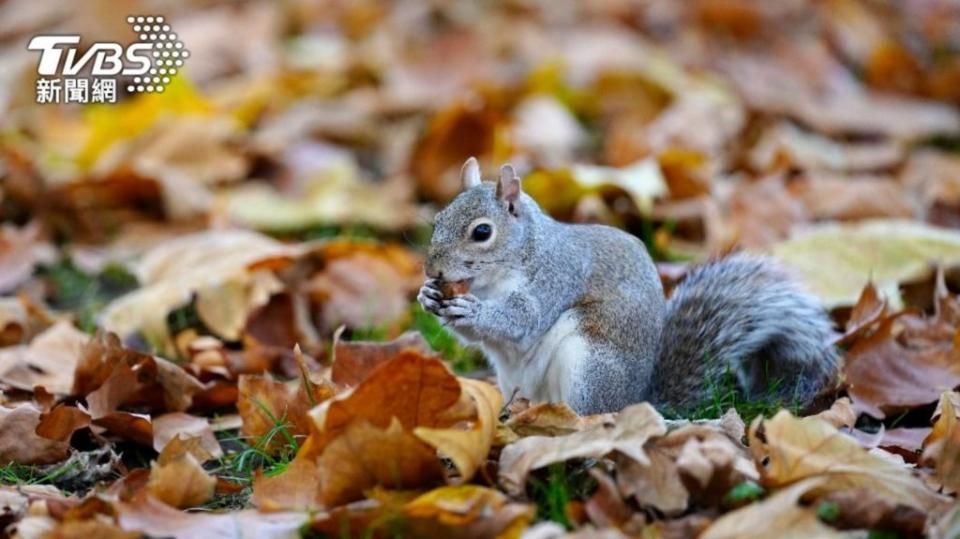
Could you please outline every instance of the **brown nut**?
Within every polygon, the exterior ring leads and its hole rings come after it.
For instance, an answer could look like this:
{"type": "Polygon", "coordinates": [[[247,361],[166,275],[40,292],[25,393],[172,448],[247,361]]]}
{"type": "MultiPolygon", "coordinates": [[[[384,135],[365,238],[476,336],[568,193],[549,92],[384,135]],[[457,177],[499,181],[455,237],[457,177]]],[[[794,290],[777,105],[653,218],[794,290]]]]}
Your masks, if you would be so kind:
{"type": "Polygon", "coordinates": [[[457,296],[466,294],[469,290],[470,284],[469,280],[457,281],[441,282],[439,286],[442,293],[445,298],[451,298],[457,296]]]}

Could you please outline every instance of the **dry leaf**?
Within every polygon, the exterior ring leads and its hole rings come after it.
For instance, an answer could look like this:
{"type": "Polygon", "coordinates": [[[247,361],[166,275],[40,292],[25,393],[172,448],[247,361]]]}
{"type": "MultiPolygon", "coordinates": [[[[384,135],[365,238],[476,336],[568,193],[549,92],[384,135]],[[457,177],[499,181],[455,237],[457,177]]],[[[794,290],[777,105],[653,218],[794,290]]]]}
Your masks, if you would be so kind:
{"type": "Polygon", "coordinates": [[[22,403],[12,407],[0,406],[0,465],[5,465],[12,462],[22,464],[49,464],[59,462],[67,458],[70,452],[69,440],[51,439],[38,435],[36,431],[41,422],[42,411],[34,405],[29,403],[22,403]]]}
{"type": "Polygon", "coordinates": [[[565,403],[551,403],[547,402],[534,405],[512,416],[505,422],[505,426],[509,428],[519,436],[531,436],[535,435],[552,436],[569,434],[583,429],[585,425],[584,419],[579,416],[565,403]]]}
{"type": "Polygon", "coordinates": [[[158,500],[174,507],[181,508],[195,507],[211,500],[218,482],[203,469],[202,462],[210,458],[210,454],[202,447],[202,440],[198,438],[185,439],[177,437],[165,447],[151,469],[146,491],[158,500]]]}
{"type": "Polygon", "coordinates": [[[384,343],[358,341],[354,342],[345,342],[341,340],[337,340],[334,347],[334,356],[335,360],[331,368],[330,380],[339,386],[351,387],[360,383],[377,366],[383,362],[391,359],[404,349],[411,348],[425,354],[430,353],[430,348],[420,333],[408,332],[391,341],[384,343]]]}
{"type": "MultiPolygon", "coordinates": [[[[299,380],[288,382],[280,382],[265,376],[241,375],[238,383],[239,395],[237,402],[238,411],[243,421],[242,433],[257,444],[279,424],[285,425],[288,433],[295,438],[301,439],[311,432],[311,423],[308,413],[312,408],[333,396],[333,389],[327,385],[319,385],[309,380],[299,380]]],[[[290,443],[284,436],[276,433],[261,449],[273,453],[283,450],[290,443]]]]}
{"type": "Polygon", "coordinates": [[[29,345],[21,345],[0,349],[0,381],[20,389],[32,391],[35,386],[43,386],[47,391],[59,395],[70,395],[73,382],[73,372],[81,355],[81,351],[91,337],[78,330],[70,322],[61,321],[37,335],[29,345]]]}
{"type": "Polygon", "coordinates": [[[277,475],[269,476],[258,470],[253,479],[253,490],[252,499],[258,510],[271,512],[288,510],[297,511],[314,511],[323,508],[318,498],[320,483],[319,472],[314,458],[298,454],[290,463],[283,472],[277,475]]]}
{"type": "Polygon", "coordinates": [[[363,418],[380,428],[386,428],[395,417],[404,429],[411,430],[416,427],[445,427],[445,411],[458,402],[461,394],[461,386],[457,379],[440,359],[426,356],[407,348],[390,360],[379,365],[356,387],[327,401],[309,412],[321,436],[317,446],[325,446],[324,440],[334,439],[353,419],[363,418]]]}
{"type": "Polygon", "coordinates": [[[434,484],[442,480],[443,475],[441,466],[435,450],[406,431],[400,420],[394,416],[385,429],[376,426],[363,417],[358,416],[349,421],[332,441],[326,444],[317,461],[320,477],[320,499],[324,506],[331,507],[362,498],[363,492],[375,486],[397,489],[408,489],[434,484]]]}
{"type": "Polygon", "coordinates": [[[437,449],[443,455],[451,459],[460,474],[460,480],[464,482],[470,481],[476,472],[485,462],[492,446],[498,423],[497,416],[502,406],[503,398],[497,389],[485,382],[461,378],[460,383],[464,392],[472,398],[476,405],[477,417],[474,425],[467,429],[459,428],[442,429],[422,427],[415,428],[413,432],[416,437],[437,449]]]}
{"type": "Polygon", "coordinates": [[[102,314],[103,327],[124,337],[138,331],[151,342],[170,352],[174,350],[168,334],[166,317],[173,310],[189,303],[196,296],[198,314],[206,326],[216,334],[228,340],[238,339],[249,314],[256,308],[266,304],[271,294],[281,290],[282,286],[269,269],[256,269],[256,265],[272,261],[286,261],[302,253],[301,248],[282,244],[267,237],[248,231],[233,230],[204,232],[189,235],[161,244],[147,252],[135,269],[142,287],[112,302],[102,314]]]}
{"type": "Polygon", "coordinates": [[[207,419],[180,412],[175,412],[158,416],[152,419],[153,441],[153,447],[158,453],[162,453],[166,446],[172,441],[181,436],[188,438],[195,438],[199,440],[204,450],[208,452],[213,458],[220,458],[223,454],[222,450],[207,419]]]}
{"type": "Polygon", "coordinates": [[[617,451],[641,464],[650,465],[650,460],[643,450],[643,445],[648,439],[666,434],[666,428],[662,417],[647,403],[630,406],[621,411],[614,422],[595,425],[582,431],[552,438],[540,436],[527,437],[505,447],[501,453],[499,478],[508,493],[517,494],[523,492],[528,473],[532,470],[554,463],[579,458],[600,458],[612,452],[617,451]]]}
{"type": "Polygon", "coordinates": [[[267,539],[293,539],[299,536],[298,529],[308,520],[305,513],[275,513],[265,514],[250,510],[223,513],[181,512],[149,496],[139,495],[130,501],[116,504],[118,524],[125,530],[138,531],[154,536],[172,537],[176,539],[200,539],[212,537],[234,537],[241,529],[246,536],[267,539]]]}
{"type": "Polygon", "coordinates": [[[828,539],[845,537],[845,535],[822,523],[813,508],[799,506],[798,502],[801,496],[821,485],[825,480],[818,478],[810,478],[797,482],[778,492],[761,502],[755,503],[724,515],[717,520],[698,537],[705,539],[738,539],[744,537],[778,539],[802,539],[813,537],[828,539]]]}
{"type": "Polygon", "coordinates": [[[816,417],[796,418],[784,409],[771,419],[755,421],[750,430],[750,449],[758,463],[765,463],[760,469],[764,484],[773,487],[783,486],[808,478],[821,479],[812,488],[813,493],[823,493],[854,488],[869,488],[887,500],[926,510],[934,509],[944,504],[944,499],[933,491],[909,469],[865,450],[852,438],[838,432],[836,428],[816,417]]]}
{"type": "Polygon", "coordinates": [[[960,491],[960,421],[957,416],[957,411],[949,393],[944,393],[940,400],[940,416],[934,425],[932,433],[928,437],[924,444],[923,460],[934,461],[937,479],[943,484],[954,491],[960,491]]]}

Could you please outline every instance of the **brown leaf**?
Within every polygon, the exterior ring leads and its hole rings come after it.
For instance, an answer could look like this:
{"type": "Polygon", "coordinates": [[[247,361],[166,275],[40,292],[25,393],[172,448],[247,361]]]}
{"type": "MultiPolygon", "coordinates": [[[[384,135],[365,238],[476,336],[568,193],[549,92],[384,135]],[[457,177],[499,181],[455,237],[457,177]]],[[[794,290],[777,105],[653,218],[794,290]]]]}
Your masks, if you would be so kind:
{"type": "Polygon", "coordinates": [[[546,402],[534,405],[510,417],[504,424],[519,436],[530,436],[537,435],[552,436],[569,434],[584,429],[585,421],[564,403],[554,403],[546,402]]]}
{"type": "Polygon", "coordinates": [[[754,167],[760,170],[770,171],[781,165],[785,158],[793,167],[808,171],[820,171],[824,169],[841,172],[864,172],[889,169],[900,163],[904,157],[904,151],[900,144],[890,140],[885,140],[858,142],[841,142],[799,128],[788,122],[782,122],[765,131],[751,150],[748,157],[754,167]]]}
{"type": "Polygon", "coordinates": [[[19,229],[10,224],[4,224],[0,230],[0,293],[8,293],[17,289],[20,285],[31,277],[37,264],[44,262],[53,262],[54,254],[52,246],[40,240],[41,229],[36,222],[19,229]]]}
{"type": "Polygon", "coordinates": [[[622,529],[631,522],[632,526],[624,531],[636,534],[639,528],[645,521],[644,517],[635,513],[626,503],[621,496],[616,483],[606,474],[593,467],[590,471],[591,476],[596,481],[598,486],[596,492],[585,502],[585,510],[592,523],[601,528],[614,527],[622,529]]]}
{"type": "Polygon", "coordinates": [[[160,454],[157,461],[152,466],[146,487],[146,491],[159,500],[171,506],[181,508],[195,507],[208,501],[213,497],[217,481],[202,468],[202,462],[210,458],[210,454],[202,447],[202,440],[198,438],[183,439],[178,437],[169,443],[160,454]]]}
{"type": "Polygon", "coordinates": [[[358,384],[378,365],[393,358],[403,350],[409,348],[416,350],[424,354],[430,354],[430,348],[419,332],[407,332],[392,341],[385,343],[357,341],[345,342],[338,339],[334,347],[334,355],[335,359],[331,368],[331,380],[339,386],[351,387],[358,384]]]}
{"type": "Polygon", "coordinates": [[[444,427],[450,425],[444,421],[444,412],[459,401],[461,394],[461,386],[457,379],[440,359],[408,349],[400,352],[397,356],[375,368],[360,385],[347,392],[327,401],[309,412],[322,437],[316,441],[319,447],[325,446],[325,441],[336,437],[353,419],[363,418],[380,428],[386,428],[396,417],[403,429],[408,430],[418,427],[444,427]]]}
{"type": "Polygon", "coordinates": [[[187,235],[159,244],[144,255],[136,271],[142,287],[112,302],[102,314],[104,328],[125,337],[137,331],[151,342],[158,343],[166,354],[175,352],[168,330],[166,318],[171,311],[188,303],[195,297],[199,317],[214,334],[229,340],[237,340],[251,312],[268,302],[270,294],[281,291],[282,285],[269,268],[259,269],[256,265],[275,260],[280,267],[304,252],[302,246],[284,244],[254,232],[238,230],[217,230],[187,235]]]}
{"type": "Polygon", "coordinates": [[[68,457],[70,450],[69,440],[65,441],[47,438],[38,435],[36,431],[41,422],[42,411],[31,403],[22,403],[12,407],[0,406],[0,465],[5,465],[13,462],[21,464],[50,464],[60,462],[68,457]]]}
{"type": "MultiPolygon", "coordinates": [[[[846,354],[843,371],[849,394],[856,408],[878,418],[883,418],[887,414],[907,409],[936,401],[943,389],[960,385],[960,358],[954,348],[952,338],[941,341],[934,346],[918,346],[902,342],[894,333],[894,326],[899,320],[897,314],[882,320],[877,330],[869,336],[855,342],[846,354]]],[[[909,313],[902,313],[906,322],[912,322],[909,313]]],[[[923,322],[923,327],[930,328],[937,322],[931,322],[930,326],[923,322]]]]}
{"type": "Polygon", "coordinates": [[[308,520],[305,513],[264,513],[248,510],[221,513],[183,512],[175,509],[149,496],[141,494],[129,502],[116,504],[117,518],[120,527],[126,530],[139,531],[153,536],[172,537],[179,539],[185,539],[205,537],[234,537],[241,529],[245,535],[266,539],[288,539],[297,535],[297,530],[308,520]]]}
{"type": "Polygon", "coordinates": [[[654,507],[668,515],[679,514],[693,502],[701,506],[719,506],[724,495],[738,483],[759,478],[757,470],[740,442],[740,426],[730,426],[738,416],[731,414],[724,416],[727,424],[690,424],[671,431],[665,436],[652,439],[643,447],[651,463],[645,464],[625,458],[617,458],[618,484],[624,496],[633,496],[641,505],[654,507]]]}
{"type": "Polygon", "coordinates": [[[836,345],[846,345],[860,339],[870,330],[875,329],[876,323],[887,315],[887,304],[881,297],[873,282],[869,282],[863,289],[858,300],[852,309],[850,316],[846,324],[844,335],[837,340],[836,345]]]}
{"type": "Polygon", "coordinates": [[[322,305],[322,318],[324,327],[330,331],[343,324],[351,328],[386,327],[395,335],[408,315],[410,294],[422,283],[422,267],[419,258],[406,248],[393,244],[369,244],[342,240],[323,245],[322,254],[326,262],[324,270],[314,276],[306,286],[306,290],[314,300],[322,305]]]}
{"type": "Polygon", "coordinates": [[[527,437],[505,447],[501,453],[499,478],[508,493],[517,494],[524,490],[528,473],[532,470],[554,463],[579,458],[599,458],[616,451],[642,464],[649,465],[650,460],[643,450],[643,445],[649,438],[666,434],[666,428],[662,417],[647,403],[630,406],[621,411],[614,422],[595,425],[582,431],[552,438],[540,436],[527,437]]]}
{"type": "Polygon", "coordinates": [[[322,508],[318,498],[320,486],[320,476],[315,460],[308,456],[298,455],[286,468],[282,473],[271,476],[265,474],[259,470],[254,474],[252,501],[260,511],[281,511],[285,510],[306,511],[315,511],[322,508]]]}
{"type": "MultiPolygon", "coordinates": [[[[730,245],[737,244],[747,248],[759,248],[789,237],[791,230],[798,224],[807,222],[810,217],[805,205],[787,192],[784,179],[779,175],[773,175],[753,183],[741,185],[734,193],[729,205],[729,217],[723,227],[730,230],[720,237],[730,245]]],[[[714,250],[724,249],[725,245],[711,245],[714,250]]]]}
{"type": "Polygon", "coordinates": [[[101,427],[114,434],[124,439],[133,441],[147,447],[152,447],[153,441],[153,429],[150,416],[128,412],[111,412],[92,420],[93,425],[101,427]]]}
{"type": "Polygon", "coordinates": [[[751,504],[721,516],[698,537],[705,539],[738,539],[744,537],[763,539],[798,539],[812,537],[827,539],[846,537],[844,535],[821,522],[812,508],[807,508],[797,505],[800,497],[819,486],[824,480],[817,478],[810,478],[798,482],[774,494],[761,502],[751,504]]]}
{"type": "Polygon", "coordinates": [[[70,438],[74,432],[89,425],[91,418],[89,414],[78,408],[61,404],[40,416],[40,421],[36,429],[36,434],[42,437],[62,442],[69,442],[70,438]]]}
{"type": "Polygon", "coordinates": [[[884,176],[851,176],[819,172],[809,174],[790,183],[789,192],[804,204],[811,217],[818,220],[839,220],[848,221],[875,218],[911,218],[915,211],[899,182],[892,178],[884,176]]]}
{"type": "Polygon", "coordinates": [[[325,446],[317,461],[321,479],[319,497],[324,506],[331,507],[362,498],[364,491],[376,485],[395,489],[420,487],[436,483],[443,478],[442,469],[435,450],[406,431],[398,417],[393,417],[386,429],[382,429],[358,415],[342,427],[338,436],[325,446]]]}
{"type": "Polygon", "coordinates": [[[192,405],[193,395],[204,389],[204,385],[181,367],[165,359],[140,353],[123,347],[115,334],[98,333],[86,346],[76,368],[73,389],[75,394],[86,395],[92,416],[96,419],[125,406],[139,405],[162,411],[184,411],[192,405]]]}
{"type": "Polygon", "coordinates": [[[133,531],[125,531],[108,522],[95,518],[87,520],[69,520],[59,523],[43,535],[44,539],[135,539],[142,537],[141,533],[133,531]]]}
{"type": "Polygon", "coordinates": [[[8,347],[0,350],[0,381],[18,389],[32,391],[35,386],[42,386],[49,392],[60,395],[70,394],[73,381],[73,374],[84,347],[90,337],[72,326],[69,322],[61,321],[37,335],[29,345],[8,347]]]}
{"type": "Polygon", "coordinates": [[[949,392],[945,392],[941,397],[940,403],[941,413],[924,445],[923,460],[934,462],[937,479],[946,486],[955,491],[960,491],[960,423],[953,401],[949,392]]]}
{"type": "Polygon", "coordinates": [[[757,419],[751,427],[749,446],[760,469],[764,485],[772,487],[784,486],[807,478],[822,478],[812,489],[815,494],[855,488],[868,488],[890,501],[928,510],[936,508],[944,503],[944,499],[931,490],[907,468],[865,450],[852,438],[838,432],[836,428],[816,417],[796,418],[785,410],[768,420],[757,419]]]}
{"type": "Polygon", "coordinates": [[[853,428],[857,419],[857,415],[853,408],[849,398],[844,397],[834,402],[830,408],[819,413],[814,416],[822,420],[836,428],[853,428]]]}
{"type": "MultiPolygon", "coordinates": [[[[238,383],[239,395],[237,402],[238,411],[243,421],[242,434],[257,443],[279,423],[286,425],[291,436],[302,438],[311,432],[311,422],[308,413],[314,406],[329,399],[333,394],[332,388],[326,385],[305,384],[304,379],[284,383],[262,375],[241,375],[238,383]]],[[[288,443],[284,436],[278,435],[270,439],[262,449],[271,452],[281,451],[288,443]]]]}
{"type": "Polygon", "coordinates": [[[214,458],[220,458],[223,454],[222,450],[207,419],[179,412],[175,412],[154,417],[152,421],[153,439],[153,447],[158,453],[162,453],[168,444],[179,437],[194,438],[198,439],[204,450],[214,458]]]}
{"type": "Polygon", "coordinates": [[[892,532],[904,537],[923,537],[927,519],[925,513],[913,507],[892,503],[870,489],[854,489],[829,493],[823,497],[821,501],[835,503],[838,509],[838,517],[830,522],[832,526],[843,530],[866,529],[881,529],[888,532],[892,532]]]}

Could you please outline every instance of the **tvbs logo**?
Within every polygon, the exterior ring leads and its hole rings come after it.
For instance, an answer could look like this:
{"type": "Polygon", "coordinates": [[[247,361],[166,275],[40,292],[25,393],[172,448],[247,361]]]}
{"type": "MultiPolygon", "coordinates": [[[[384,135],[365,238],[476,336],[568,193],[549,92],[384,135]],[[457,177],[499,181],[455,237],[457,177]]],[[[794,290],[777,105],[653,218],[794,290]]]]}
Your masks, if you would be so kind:
{"type": "Polygon", "coordinates": [[[108,42],[93,43],[81,54],[79,35],[38,35],[33,37],[28,45],[28,50],[41,52],[38,64],[37,103],[116,103],[118,84],[130,93],[162,92],[182,67],[189,53],[162,16],[131,16],[126,19],[140,39],[125,47],[118,43],[108,42]]]}

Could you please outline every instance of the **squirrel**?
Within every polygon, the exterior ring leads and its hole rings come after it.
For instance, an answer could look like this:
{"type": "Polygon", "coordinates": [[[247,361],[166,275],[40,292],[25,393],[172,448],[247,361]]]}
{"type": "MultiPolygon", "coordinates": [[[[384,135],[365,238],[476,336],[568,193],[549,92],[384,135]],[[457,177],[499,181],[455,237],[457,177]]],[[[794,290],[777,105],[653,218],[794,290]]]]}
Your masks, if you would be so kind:
{"type": "Polygon", "coordinates": [[[494,367],[502,394],[538,401],[563,401],[581,415],[616,411],[643,400],[676,412],[688,410],[711,399],[710,384],[731,373],[740,391],[749,398],[807,403],[835,378],[838,360],[832,323],[819,301],[770,258],[739,253],[693,269],[667,300],[656,267],[642,242],[635,236],[606,225],[561,223],[548,215],[521,188],[521,182],[510,165],[504,165],[496,182],[482,181],[477,160],[470,157],[461,169],[462,192],[434,218],[434,229],[425,262],[426,281],[417,295],[423,309],[438,316],[462,342],[479,345],[494,367]],[[444,284],[464,281],[470,291],[452,296],[444,284]]]}

